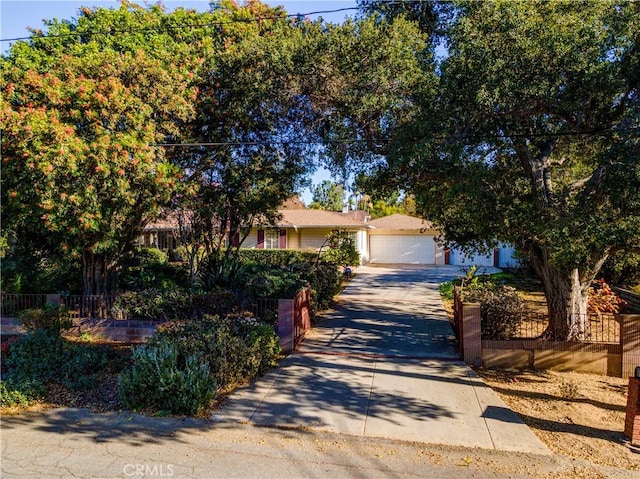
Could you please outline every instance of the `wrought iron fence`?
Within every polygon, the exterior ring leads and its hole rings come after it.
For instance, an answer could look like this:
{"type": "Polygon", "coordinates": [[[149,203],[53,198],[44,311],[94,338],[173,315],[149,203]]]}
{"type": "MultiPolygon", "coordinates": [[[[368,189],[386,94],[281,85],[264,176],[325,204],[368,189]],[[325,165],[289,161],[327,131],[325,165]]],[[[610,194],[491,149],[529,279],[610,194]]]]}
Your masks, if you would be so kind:
{"type": "MultiPolygon", "coordinates": [[[[599,314],[588,314],[584,317],[585,321],[573,321],[585,325],[585,331],[576,331],[573,339],[583,342],[606,343],[613,343],[618,344],[620,341],[620,324],[614,315],[609,313],[599,314]]],[[[533,339],[542,337],[549,324],[549,319],[547,313],[527,312],[518,325],[513,339],[533,339]]]]}
{"type": "MultiPolygon", "coordinates": [[[[621,328],[620,323],[614,314],[608,313],[597,314],[591,313],[586,315],[584,322],[580,321],[574,321],[586,325],[585,331],[577,331],[572,339],[581,342],[606,343],[619,344],[621,340],[621,328]]],[[[549,324],[549,319],[548,314],[531,311],[527,311],[523,316],[516,328],[512,339],[535,339],[542,338],[549,324]]],[[[460,291],[456,288],[454,291],[454,319],[453,324],[454,330],[459,341],[463,342],[462,333],[462,320],[461,316],[462,306],[460,291]]]]}
{"type": "Polygon", "coordinates": [[[35,308],[43,308],[47,302],[47,294],[24,294],[2,293],[0,297],[0,316],[5,317],[16,317],[22,311],[35,308]]]}
{"type": "MultiPolygon", "coordinates": [[[[109,296],[26,294],[2,293],[0,297],[0,317],[18,317],[22,311],[37,308],[42,308],[49,303],[63,306],[68,312],[70,317],[74,319],[114,319],[118,320],[137,319],[134,314],[127,314],[122,310],[114,306],[118,296],[109,296]]],[[[266,298],[259,298],[240,310],[247,311],[253,314],[259,320],[275,326],[277,322],[278,308],[278,299],[266,298]]],[[[222,302],[207,304],[208,313],[222,316],[239,312],[238,306],[222,302]]]]}

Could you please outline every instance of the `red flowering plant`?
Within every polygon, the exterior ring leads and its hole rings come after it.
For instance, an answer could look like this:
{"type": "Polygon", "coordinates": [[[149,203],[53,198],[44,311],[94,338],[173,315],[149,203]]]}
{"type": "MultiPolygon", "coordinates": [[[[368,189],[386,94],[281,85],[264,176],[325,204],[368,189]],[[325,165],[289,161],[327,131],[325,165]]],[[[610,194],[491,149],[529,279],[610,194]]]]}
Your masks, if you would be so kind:
{"type": "Polygon", "coordinates": [[[626,304],[626,301],[621,298],[614,293],[609,285],[605,282],[604,278],[599,280],[594,280],[591,287],[589,289],[588,310],[593,313],[599,314],[606,313],[618,313],[621,305],[626,304]]]}

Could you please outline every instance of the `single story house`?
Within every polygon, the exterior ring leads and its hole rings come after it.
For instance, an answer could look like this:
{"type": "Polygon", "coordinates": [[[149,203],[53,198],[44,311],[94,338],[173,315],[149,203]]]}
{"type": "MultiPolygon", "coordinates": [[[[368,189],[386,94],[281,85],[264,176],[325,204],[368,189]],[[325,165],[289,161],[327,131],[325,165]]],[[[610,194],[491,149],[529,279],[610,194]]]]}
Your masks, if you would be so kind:
{"type": "MultiPolygon", "coordinates": [[[[348,231],[359,253],[361,264],[370,264],[467,265],[508,267],[518,265],[513,248],[503,244],[488,255],[477,254],[467,255],[459,248],[445,248],[441,235],[428,220],[401,214],[395,214],[370,221],[364,211],[338,212],[299,208],[295,205],[279,209],[281,218],[274,226],[253,228],[241,245],[242,248],[316,250],[323,246],[328,235],[335,230],[348,231]]],[[[166,250],[173,250],[178,246],[177,219],[170,216],[165,219],[148,224],[139,240],[139,245],[166,250]]]]}

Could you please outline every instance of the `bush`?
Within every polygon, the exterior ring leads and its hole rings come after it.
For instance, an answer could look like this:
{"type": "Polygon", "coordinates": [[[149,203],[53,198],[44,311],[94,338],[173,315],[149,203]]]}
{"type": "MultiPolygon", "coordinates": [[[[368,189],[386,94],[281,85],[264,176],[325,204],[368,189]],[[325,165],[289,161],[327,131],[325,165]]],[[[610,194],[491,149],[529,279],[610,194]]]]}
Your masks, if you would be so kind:
{"type": "Polygon", "coordinates": [[[139,291],[152,288],[156,288],[162,291],[167,291],[187,286],[188,280],[186,270],[180,265],[175,265],[168,262],[168,258],[166,253],[156,248],[138,248],[134,250],[133,255],[126,259],[123,265],[123,270],[120,276],[120,285],[123,289],[128,290],[139,291]]]}
{"type": "Polygon", "coordinates": [[[7,368],[7,376],[15,383],[27,383],[31,382],[44,383],[54,379],[59,373],[64,365],[65,359],[63,341],[60,335],[56,335],[43,328],[39,328],[24,336],[12,344],[5,361],[7,368]]]}
{"type": "Polygon", "coordinates": [[[259,267],[254,265],[243,267],[242,274],[233,286],[244,291],[250,296],[256,298],[292,298],[302,289],[308,285],[307,281],[300,278],[300,275],[284,269],[272,267],[259,267]]]}
{"type": "Polygon", "coordinates": [[[5,362],[7,368],[6,377],[14,384],[45,384],[50,381],[58,382],[76,390],[89,388],[96,384],[98,376],[103,370],[109,359],[109,351],[105,346],[66,342],[59,334],[54,334],[43,328],[38,328],[11,344],[5,362]]]}
{"type": "Polygon", "coordinates": [[[340,292],[342,276],[336,264],[328,263],[321,263],[317,266],[300,272],[300,276],[309,283],[311,290],[311,307],[313,316],[319,310],[327,309],[332,304],[334,296],[340,292]]]}
{"type": "Polygon", "coordinates": [[[184,354],[179,351],[178,345],[164,337],[135,349],[133,355],[133,365],[121,376],[119,386],[120,396],[125,407],[133,410],[150,408],[159,411],[164,411],[174,414],[184,414],[193,415],[202,407],[207,405],[215,395],[216,383],[210,376],[208,365],[196,353],[184,354]]]}
{"type": "Polygon", "coordinates": [[[525,314],[524,303],[514,288],[489,282],[475,283],[474,286],[462,289],[462,300],[466,302],[476,302],[481,304],[481,324],[482,338],[500,340],[513,338],[516,334],[517,329],[525,314]]]}
{"type": "Polygon", "coordinates": [[[279,351],[279,341],[273,329],[250,318],[235,316],[220,318],[213,316],[207,316],[200,321],[189,321],[169,323],[160,327],[155,338],[151,338],[150,342],[165,340],[177,345],[180,354],[185,355],[201,354],[203,359],[208,365],[219,387],[224,387],[244,382],[264,373],[275,364],[275,360],[279,351]]]}
{"type": "Polygon", "coordinates": [[[311,264],[315,263],[317,255],[314,251],[307,251],[280,249],[276,250],[258,249],[241,249],[238,254],[241,262],[245,264],[252,264],[275,267],[287,267],[293,265],[304,263],[311,264]]]}
{"type": "Polygon", "coordinates": [[[322,250],[321,257],[324,262],[333,263],[337,265],[347,266],[360,264],[360,255],[356,248],[353,240],[347,231],[334,231],[327,236],[327,248],[322,250]]]}
{"type": "Polygon", "coordinates": [[[42,383],[30,381],[19,382],[17,383],[13,381],[0,381],[0,406],[5,407],[27,407],[37,400],[43,397],[45,393],[45,389],[42,383]]]}
{"type": "Polygon", "coordinates": [[[226,314],[240,308],[239,300],[233,292],[222,289],[207,293],[192,293],[178,289],[171,291],[162,291],[153,288],[135,292],[131,291],[120,294],[113,305],[124,319],[128,317],[155,320],[153,319],[176,320],[198,319],[208,314],[226,314]]]}
{"type": "Polygon", "coordinates": [[[70,328],[73,324],[65,308],[55,305],[48,304],[43,308],[37,308],[25,310],[20,313],[20,318],[24,326],[27,330],[32,331],[39,329],[43,329],[53,335],[59,335],[64,330],[70,328]]]}

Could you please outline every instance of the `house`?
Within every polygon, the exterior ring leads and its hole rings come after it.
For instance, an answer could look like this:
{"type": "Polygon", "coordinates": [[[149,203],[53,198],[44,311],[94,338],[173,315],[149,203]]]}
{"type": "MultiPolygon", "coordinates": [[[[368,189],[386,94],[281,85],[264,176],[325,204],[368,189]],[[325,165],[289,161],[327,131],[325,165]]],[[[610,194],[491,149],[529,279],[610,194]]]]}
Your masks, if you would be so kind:
{"type": "MultiPolygon", "coordinates": [[[[441,234],[428,220],[401,214],[370,220],[364,211],[339,212],[305,209],[303,203],[287,201],[279,211],[281,218],[274,226],[255,226],[240,246],[244,248],[271,249],[320,250],[331,231],[348,231],[360,256],[360,264],[367,264],[466,265],[512,267],[518,264],[513,248],[504,244],[489,254],[467,254],[460,248],[445,248],[441,234]]],[[[139,241],[139,245],[166,250],[176,249],[178,243],[178,219],[170,215],[166,219],[154,222],[146,227],[139,241]]]]}
{"type": "Polygon", "coordinates": [[[252,230],[241,246],[246,248],[275,249],[317,250],[323,246],[327,237],[332,231],[339,230],[347,231],[353,240],[356,248],[360,255],[361,263],[367,263],[368,257],[367,232],[370,228],[369,224],[351,215],[330,211],[307,209],[280,209],[281,218],[274,227],[257,227],[252,230]]]}

